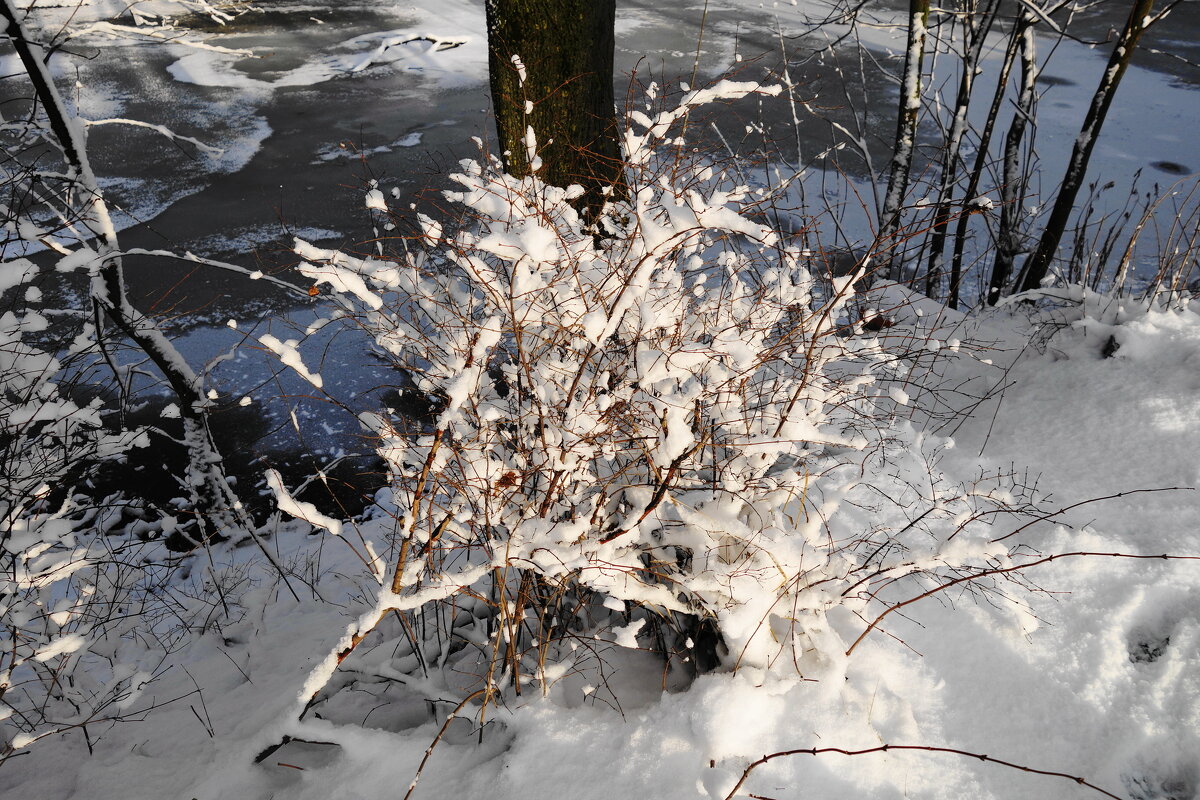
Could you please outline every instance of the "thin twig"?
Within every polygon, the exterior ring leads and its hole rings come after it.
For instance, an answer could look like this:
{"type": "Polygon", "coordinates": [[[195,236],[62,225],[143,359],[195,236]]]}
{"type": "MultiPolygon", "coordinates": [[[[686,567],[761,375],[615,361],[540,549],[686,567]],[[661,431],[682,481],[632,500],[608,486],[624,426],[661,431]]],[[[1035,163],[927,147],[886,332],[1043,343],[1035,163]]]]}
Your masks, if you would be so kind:
{"type": "Polygon", "coordinates": [[[832,747],[787,750],[766,755],[747,766],[738,782],[724,800],[732,800],[755,768],[777,758],[796,755],[820,755],[830,753],[852,756],[893,751],[919,751],[955,754],[1005,766],[1028,773],[1064,778],[1091,789],[1114,800],[1125,800],[1120,797],[1101,788],[1081,777],[1055,771],[1039,769],[996,758],[991,756],[953,748],[922,745],[901,745],[886,744],[876,747],[854,750],[832,747]]]}
{"type": "Polygon", "coordinates": [[[849,656],[862,640],[879,625],[883,618],[906,606],[962,583],[993,575],[1006,574],[1051,562],[1060,559],[1083,556],[1163,560],[1200,560],[1200,555],[1173,555],[1169,554],[1153,555],[1080,551],[1055,554],[1030,562],[1007,567],[984,570],[973,574],[961,576],[927,591],[917,596],[890,606],[870,623],[844,654],[849,656]]]}
{"type": "Polygon", "coordinates": [[[423,771],[434,749],[444,735],[450,724],[457,716],[460,711],[472,700],[487,691],[486,689],[479,689],[469,695],[460,702],[449,714],[433,740],[427,748],[405,795],[403,800],[409,800],[419,781],[423,771]]]}
{"type": "Polygon", "coordinates": [[[1084,505],[1112,499],[1116,499],[1135,494],[1174,491],[1195,491],[1195,487],[1164,487],[1158,488],[1131,490],[1101,497],[1097,497],[1071,504],[1049,514],[1040,516],[1011,532],[992,540],[992,542],[999,542],[1007,539],[1021,532],[1039,522],[1047,520],[1084,505]]]}

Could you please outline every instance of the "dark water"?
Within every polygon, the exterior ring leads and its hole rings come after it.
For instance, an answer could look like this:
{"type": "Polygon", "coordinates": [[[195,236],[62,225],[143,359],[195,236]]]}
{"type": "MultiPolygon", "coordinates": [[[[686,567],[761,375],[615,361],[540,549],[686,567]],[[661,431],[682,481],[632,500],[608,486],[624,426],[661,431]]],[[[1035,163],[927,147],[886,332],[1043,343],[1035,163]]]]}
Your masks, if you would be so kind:
{"type": "MultiPolygon", "coordinates": [[[[285,276],[296,259],[289,248],[293,234],[327,246],[368,249],[377,233],[362,204],[365,180],[400,192],[399,209],[446,184],[445,175],[491,134],[481,2],[422,3],[429,11],[416,14],[388,3],[332,3],[273,2],[225,27],[200,25],[213,44],[254,50],[260,57],[218,63],[208,85],[180,81],[169,69],[196,50],[86,40],[60,60],[63,77],[78,79],[81,114],[90,118],[121,116],[158,124],[228,149],[215,160],[146,131],[115,126],[93,128],[89,149],[114,203],[125,210],[122,246],[186,251],[285,276]],[[394,29],[459,37],[467,42],[446,53],[424,53],[354,72],[339,70],[306,85],[269,86],[301,69],[371,49],[342,44],[354,38],[394,29]]],[[[871,211],[870,169],[861,156],[823,152],[856,123],[877,166],[886,162],[897,90],[870,60],[894,71],[903,40],[884,28],[865,28],[862,50],[852,39],[820,58],[813,56],[831,40],[808,23],[827,13],[821,3],[691,2],[620,1],[617,58],[622,101],[639,102],[649,81],[677,87],[679,80],[702,83],[724,73],[749,81],[774,76],[788,63],[799,105],[750,101],[721,110],[697,133],[717,142],[717,132],[738,149],[764,148],[765,158],[812,169],[802,198],[813,216],[841,207],[839,222],[864,236],[871,211]],[[855,191],[867,201],[868,209],[854,209],[855,191]]],[[[302,450],[327,455],[366,449],[350,412],[377,407],[399,379],[366,354],[370,343],[353,331],[319,333],[303,349],[310,368],[319,367],[340,408],[268,357],[247,333],[292,337],[322,310],[260,281],[210,268],[136,256],[127,263],[134,300],[178,334],[180,347],[196,365],[229,354],[210,374],[211,383],[234,409],[243,396],[268,422],[219,421],[266,450],[302,450]]],[[[1200,129],[1194,62],[1200,59],[1200,8],[1185,2],[1151,34],[1121,90],[1093,164],[1093,172],[1127,184],[1139,169],[1167,183],[1200,167],[1194,132],[1200,129]]],[[[1053,187],[1109,49],[1064,41],[1044,75],[1039,150],[1047,190],[1053,187]]],[[[1100,2],[1081,12],[1073,31],[1085,39],[1102,40],[1122,21],[1126,3],[1100,2]]],[[[881,24],[895,22],[906,4],[891,0],[866,7],[881,24]]]]}
{"type": "MultiPolygon", "coordinates": [[[[109,179],[109,197],[140,221],[122,232],[123,246],[183,250],[274,271],[295,261],[288,249],[293,232],[330,245],[354,245],[374,235],[361,203],[364,181],[372,177],[408,198],[430,187],[441,188],[458,159],[476,154],[473,138],[492,134],[483,69],[482,4],[462,1],[429,13],[413,14],[387,3],[304,3],[287,1],[266,4],[226,26],[200,26],[216,45],[254,50],[261,58],[237,60],[226,72],[248,81],[267,81],[338,50],[339,42],[374,32],[401,29],[455,31],[470,43],[476,62],[451,85],[405,60],[309,84],[276,88],[195,85],[174,79],[166,69],[189,50],[101,43],[78,48],[84,59],[65,58],[64,72],[75,72],[83,94],[116,97],[119,115],[160,124],[231,151],[216,162],[143,130],[109,126],[93,129],[89,145],[99,173],[109,179]]],[[[635,103],[647,82],[705,81],[727,72],[740,79],[777,78],[786,52],[799,101],[798,127],[786,102],[747,102],[724,110],[696,135],[713,137],[715,128],[740,151],[761,146],[762,135],[746,136],[747,125],[766,130],[770,151],[793,165],[832,166],[858,180],[870,175],[862,158],[847,151],[822,159],[819,154],[841,137],[834,125],[855,129],[856,110],[877,169],[887,161],[895,89],[878,70],[858,70],[858,48],[849,45],[819,60],[810,55],[829,41],[805,23],[829,13],[824,2],[726,2],[663,4],[625,0],[619,3],[617,66],[635,103]]],[[[1092,171],[1120,182],[1140,167],[1166,181],[1200,167],[1191,135],[1200,121],[1200,104],[1189,90],[1200,74],[1185,61],[1200,59],[1200,9],[1186,2],[1149,35],[1112,113],[1092,171]]],[[[135,293],[147,308],[179,318],[182,325],[262,314],[292,302],[266,287],[214,271],[134,258],[128,266],[135,293]]],[[[1054,142],[1073,136],[1108,51],[1066,42],[1045,71],[1039,151],[1046,181],[1053,181],[1067,149],[1054,142]]],[[[1084,39],[1101,40],[1122,21],[1125,3],[1102,2],[1079,12],[1071,30],[1084,39]]],[[[892,31],[867,28],[863,43],[892,70],[885,53],[902,49],[902,40],[892,31]]],[[[880,23],[895,22],[904,2],[869,3],[866,14],[880,23]]],[[[1055,44],[1049,39],[1038,43],[1046,52],[1055,44]]],[[[85,116],[98,104],[83,102],[85,116]]]]}

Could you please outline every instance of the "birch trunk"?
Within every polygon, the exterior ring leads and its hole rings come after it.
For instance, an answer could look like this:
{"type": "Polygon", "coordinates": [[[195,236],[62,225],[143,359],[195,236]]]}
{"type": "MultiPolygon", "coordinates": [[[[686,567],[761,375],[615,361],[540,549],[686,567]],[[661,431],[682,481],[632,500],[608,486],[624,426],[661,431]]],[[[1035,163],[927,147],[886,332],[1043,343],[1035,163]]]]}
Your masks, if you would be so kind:
{"type": "MultiPolygon", "coordinates": [[[[933,296],[943,270],[945,245],[950,218],[953,190],[957,179],[962,141],[968,126],[967,117],[974,86],[974,80],[980,61],[983,44],[994,22],[998,8],[998,0],[983,0],[982,7],[979,1],[964,3],[964,39],[960,80],[955,101],[955,110],[944,147],[936,212],[930,242],[927,283],[927,294],[933,296]]],[[[952,309],[958,305],[960,274],[960,264],[953,263],[951,273],[947,303],[952,309]]],[[[973,193],[967,193],[966,202],[974,198],[973,193]]]]}
{"type": "Polygon", "coordinates": [[[986,299],[987,305],[996,305],[1009,281],[1016,255],[1020,248],[1018,226],[1023,207],[1025,192],[1025,176],[1020,167],[1020,150],[1027,125],[1031,121],[1036,100],[1036,82],[1039,72],[1036,53],[1033,17],[1023,13],[1018,23],[1019,28],[1022,71],[1021,87],[1012,124],[1006,135],[1002,167],[1000,219],[996,254],[986,299]]]}
{"type": "Polygon", "coordinates": [[[893,240],[899,228],[903,201],[907,191],[914,153],[922,90],[921,77],[930,6],[929,0],[910,0],[908,33],[893,154],[890,165],[888,186],[880,216],[880,223],[876,239],[878,248],[891,248],[890,278],[897,281],[902,266],[894,251],[896,244],[893,240]]]}

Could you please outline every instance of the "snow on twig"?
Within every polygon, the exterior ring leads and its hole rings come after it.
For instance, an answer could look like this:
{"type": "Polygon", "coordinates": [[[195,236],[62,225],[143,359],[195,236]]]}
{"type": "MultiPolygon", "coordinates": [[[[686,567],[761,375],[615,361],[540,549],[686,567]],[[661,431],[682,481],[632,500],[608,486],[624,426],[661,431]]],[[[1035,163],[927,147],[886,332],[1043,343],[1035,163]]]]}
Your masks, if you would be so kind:
{"type": "Polygon", "coordinates": [[[180,142],[186,142],[208,155],[216,157],[222,155],[225,151],[221,148],[209,145],[193,137],[178,134],[165,126],[132,119],[116,118],[93,120],[79,118],[79,123],[86,127],[109,125],[124,125],[144,128],[152,130],[173,141],[180,142]]]}

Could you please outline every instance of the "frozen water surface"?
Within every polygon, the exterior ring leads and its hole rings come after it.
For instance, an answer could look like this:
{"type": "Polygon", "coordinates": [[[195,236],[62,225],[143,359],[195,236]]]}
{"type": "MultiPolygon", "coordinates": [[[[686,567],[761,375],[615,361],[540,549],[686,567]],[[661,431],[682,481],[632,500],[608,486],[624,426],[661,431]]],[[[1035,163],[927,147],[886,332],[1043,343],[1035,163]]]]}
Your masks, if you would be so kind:
{"type": "MultiPolygon", "coordinates": [[[[483,8],[481,2],[362,3],[268,2],[222,26],[197,18],[205,43],[234,53],[89,35],[55,61],[60,76],[75,76],[79,113],[90,119],[124,117],[161,125],[221,149],[210,154],[143,129],[114,125],[94,127],[89,135],[92,159],[115,206],[124,248],[171,248],[273,272],[297,261],[288,248],[297,233],[327,246],[352,246],[375,236],[361,198],[372,178],[401,210],[421,190],[445,186],[444,175],[477,149],[471,137],[491,137],[483,8]]],[[[813,30],[829,11],[828,3],[730,0],[665,4],[631,0],[618,4],[617,69],[642,85],[708,81],[731,70],[746,79],[777,73],[785,52],[800,101],[798,134],[786,102],[743,101],[696,125],[693,135],[810,169],[796,192],[801,214],[836,208],[841,229],[825,231],[825,240],[869,239],[869,223],[858,198],[871,204],[868,170],[860,157],[828,150],[836,137],[829,120],[848,122],[846,88],[859,80],[849,43],[818,59],[810,57],[843,29],[813,30]],[[831,169],[853,180],[854,190],[831,169]]],[[[1183,62],[1196,56],[1200,14],[1187,2],[1146,39],[1153,52],[1141,53],[1122,84],[1090,168],[1118,186],[1108,196],[1120,206],[1136,171],[1164,187],[1200,164],[1193,133],[1200,128],[1195,69],[1183,62]]],[[[294,296],[235,274],[142,257],[127,259],[136,302],[190,329],[181,344],[192,358],[211,357],[237,342],[224,322],[237,318],[243,332],[298,303],[294,296]]],[[[1109,49],[1067,41],[1059,43],[1044,76],[1037,134],[1043,187],[1048,191],[1059,176],[1109,49]]],[[[350,346],[310,343],[344,380],[329,381],[364,403],[378,402],[371,389],[392,379],[350,346]]],[[[860,27],[860,43],[878,57],[902,51],[903,4],[892,1],[867,4],[871,25],[860,27]]],[[[886,163],[894,89],[870,74],[869,147],[877,164],[886,163]]],[[[221,390],[236,397],[261,383],[270,363],[252,351],[212,373],[221,390]]],[[[1081,36],[1101,39],[1123,19],[1117,3],[1086,9],[1078,23],[1081,36]]],[[[618,79],[619,103],[642,101],[642,88],[618,79]]],[[[354,423],[336,413],[317,428],[319,433],[354,423]]],[[[985,72],[979,96],[990,92],[985,72]]]]}

